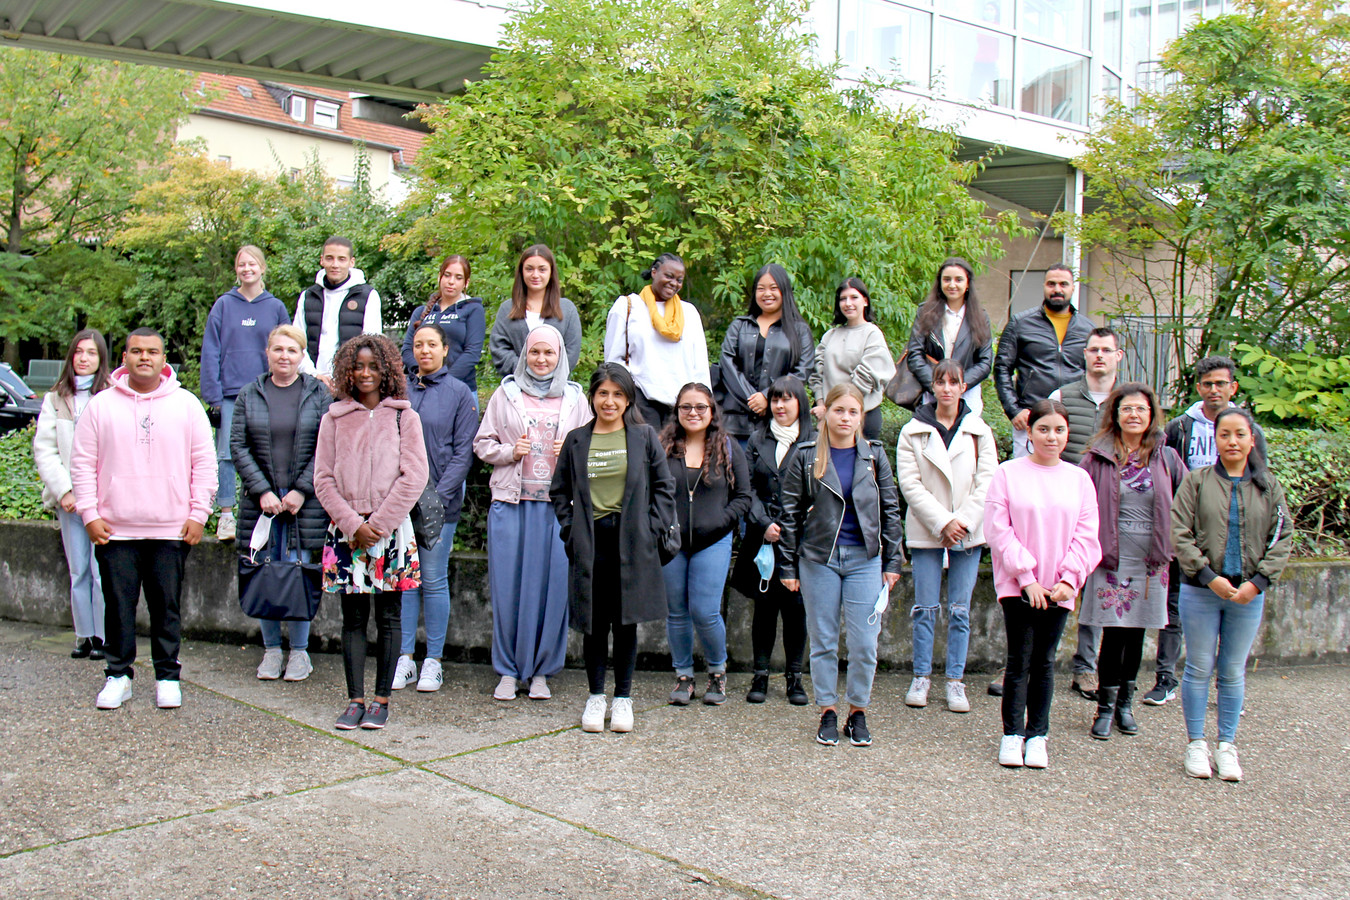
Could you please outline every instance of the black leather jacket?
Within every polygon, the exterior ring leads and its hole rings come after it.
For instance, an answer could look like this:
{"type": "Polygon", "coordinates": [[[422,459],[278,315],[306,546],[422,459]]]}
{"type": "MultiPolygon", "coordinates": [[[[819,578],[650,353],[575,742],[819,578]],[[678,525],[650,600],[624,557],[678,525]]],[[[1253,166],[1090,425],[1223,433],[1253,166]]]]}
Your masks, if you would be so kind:
{"type": "MultiPolygon", "coordinates": [[[[830,462],[823,479],[817,480],[812,472],[818,452],[813,442],[799,444],[788,470],[782,493],[783,514],[780,544],[783,560],[780,576],[785,579],[798,579],[798,559],[804,559],[823,565],[831,558],[844,515],[845,503],[838,475],[830,462]]],[[[879,441],[870,441],[860,437],[857,443],[852,492],[857,517],[869,558],[881,554],[883,572],[900,573],[905,562],[902,546],[903,526],[897,487],[890,464],[879,441]]]]}
{"type": "Polygon", "coordinates": [[[755,393],[766,393],[775,379],[792,373],[806,385],[815,365],[815,341],[807,327],[795,336],[798,355],[796,365],[790,367],[793,337],[784,330],[781,320],[771,325],[766,337],[762,365],[755,370],[755,350],[760,327],[754,317],[746,315],[737,318],[729,326],[722,344],[720,363],[721,386],[725,393],[723,408],[723,427],[726,432],[740,438],[748,437],[756,424],[765,418],[752,414],[745,402],[755,393]]]}
{"type": "MultiPolygon", "coordinates": [[[[961,364],[967,386],[976,387],[990,376],[993,360],[993,343],[992,336],[981,345],[974,341],[968,321],[963,318],[953,346],[952,358],[961,364]]],[[[916,328],[912,329],[910,338],[906,348],[906,364],[926,391],[931,392],[933,365],[928,362],[927,356],[940,361],[945,357],[940,318],[938,331],[924,335],[916,328]]]]}
{"type": "Polygon", "coordinates": [[[1054,390],[1081,377],[1085,371],[1084,349],[1094,324],[1075,309],[1068,325],[1063,343],[1059,343],[1053,324],[1046,315],[1042,306],[1013,315],[1001,336],[993,367],[993,375],[1000,402],[1008,418],[1012,419],[1021,411],[1048,397],[1054,390]]]}

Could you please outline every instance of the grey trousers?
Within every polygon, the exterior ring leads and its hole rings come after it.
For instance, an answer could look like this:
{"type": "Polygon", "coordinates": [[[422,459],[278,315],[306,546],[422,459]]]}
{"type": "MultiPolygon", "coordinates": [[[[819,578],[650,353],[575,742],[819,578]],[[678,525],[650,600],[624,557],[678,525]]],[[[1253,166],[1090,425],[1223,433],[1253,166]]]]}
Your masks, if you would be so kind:
{"type": "Polygon", "coordinates": [[[1097,648],[1101,639],[1102,627],[1086,625],[1080,623],[1077,627],[1077,648],[1072,661],[1072,670],[1075,675],[1095,672],[1097,668],[1097,648]]]}

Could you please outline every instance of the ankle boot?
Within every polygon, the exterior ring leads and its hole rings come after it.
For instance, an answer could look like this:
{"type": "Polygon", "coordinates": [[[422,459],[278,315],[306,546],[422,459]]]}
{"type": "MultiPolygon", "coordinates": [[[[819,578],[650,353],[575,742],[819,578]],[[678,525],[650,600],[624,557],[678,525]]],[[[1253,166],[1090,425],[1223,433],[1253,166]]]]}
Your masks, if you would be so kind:
{"type": "Polygon", "coordinates": [[[93,637],[91,649],[89,656],[90,660],[105,660],[105,649],[103,640],[97,637],[93,637]]]}
{"type": "Polygon", "coordinates": [[[786,692],[788,701],[793,705],[806,705],[809,699],[803,685],[801,673],[788,672],[785,676],[786,680],[786,692]]]}
{"type": "Polygon", "coordinates": [[[752,703],[764,703],[767,697],[769,677],[767,672],[757,671],[753,673],[752,683],[746,695],[747,702],[752,703]]]}
{"type": "Polygon", "coordinates": [[[1125,681],[1120,687],[1115,703],[1115,722],[1120,732],[1125,735],[1135,735],[1140,731],[1132,709],[1132,700],[1135,689],[1135,681],[1125,681]]]}
{"type": "Polygon", "coordinates": [[[71,658],[79,659],[88,658],[92,650],[92,640],[88,638],[78,639],[74,648],[70,653],[71,658]]]}
{"type": "Polygon", "coordinates": [[[1117,696],[1119,691],[1118,687],[1099,686],[1097,690],[1097,715],[1090,731],[1091,737],[1100,740],[1109,740],[1113,713],[1115,709],[1117,696]]]}

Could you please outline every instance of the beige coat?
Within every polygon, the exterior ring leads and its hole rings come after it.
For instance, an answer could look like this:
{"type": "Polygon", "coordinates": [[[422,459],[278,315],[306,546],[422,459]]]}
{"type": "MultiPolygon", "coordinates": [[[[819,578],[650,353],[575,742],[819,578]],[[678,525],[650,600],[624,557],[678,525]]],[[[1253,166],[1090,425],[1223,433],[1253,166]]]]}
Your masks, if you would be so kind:
{"type": "Polygon", "coordinates": [[[991,429],[977,414],[967,414],[962,420],[949,449],[933,426],[912,418],[904,427],[898,439],[896,457],[896,474],[900,489],[908,504],[906,519],[906,544],[912,548],[942,548],[941,529],[955,518],[968,525],[969,535],[963,543],[967,548],[984,544],[983,525],[985,496],[998,463],[997,450],[991,429]]]}

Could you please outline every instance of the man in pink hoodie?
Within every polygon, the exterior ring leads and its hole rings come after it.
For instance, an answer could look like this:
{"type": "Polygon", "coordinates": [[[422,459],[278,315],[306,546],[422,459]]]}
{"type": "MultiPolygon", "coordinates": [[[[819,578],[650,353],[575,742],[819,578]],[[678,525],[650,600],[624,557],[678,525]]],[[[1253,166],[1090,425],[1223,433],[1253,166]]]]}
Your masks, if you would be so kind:
{"type": "Polygon", "coordinates": [[[76,425],[71,461],[71,474],[76,507],[95,546],[105,598],[107,680],[95,703],[99,709],[118,709],[130,696],[136,650],[135,617],[141,589],[145,592],[152,630],[151,644],[159,708],[181,707],[179,650],[180,638],[180,592],[187,551],[201,539],[217,486],[217,468],[209,421],[197,398],[181,387],[166,361],[163,338],[151,328],[139,328],[128,336],[122,366],[112,373],[111,387],[92,398],[76,425]]]}

